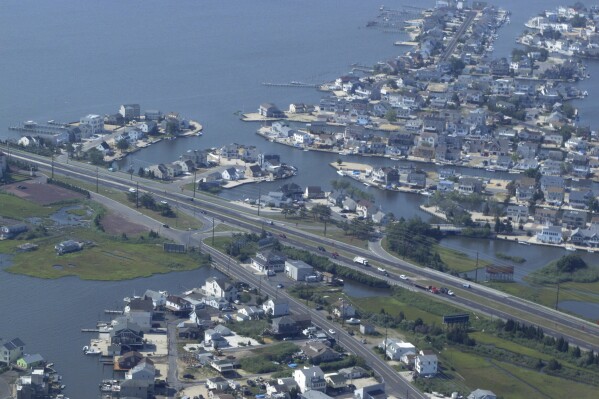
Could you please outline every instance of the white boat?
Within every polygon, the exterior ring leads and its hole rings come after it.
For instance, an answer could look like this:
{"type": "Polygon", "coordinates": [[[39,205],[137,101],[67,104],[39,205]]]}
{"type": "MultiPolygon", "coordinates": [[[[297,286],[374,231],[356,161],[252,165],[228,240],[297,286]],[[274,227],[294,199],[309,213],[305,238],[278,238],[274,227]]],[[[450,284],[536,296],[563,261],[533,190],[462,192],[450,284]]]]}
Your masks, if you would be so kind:
{"type": "Polygon", "coordinates": [[[370,187],[370,184],[365,182],[363,184],[365,185],[363,186],[370,187]]]}
{"type": "Polygon", "coordinates": [[[526,245],[531,245],[529,242],[525,241],[518,241],[519,244],[526,245]]]}
{"type": "Polygon", "coordinates": [[[83,346],[82,350],[84,353],[88,351],[89,351],[89,346],[83,346]]]}
{"type": "Polygon", "coordinates": [[[587,252],[589,253],[593,253],[596,252],[592,249],[587,249],[587,252]]]}
{"type": "Polygon", "coordinates": [[[85,352],[86,355],[97,355],[101,354],[101,353],[100,349],[96,348],[91,348],[90,350],[86,351],[85,352]]]}
{"type": "Polygon", "coordinates": [[[341,176],[345,176],[345,172],[340,170],[337,170],[337,174],[341,176]]]}
{"type": "Polygon", "coordinates": [[[573,252],[577,250],[574,246],[570,245],[566,245],[565,248],[567,251],[571,251],[573,252]]]}

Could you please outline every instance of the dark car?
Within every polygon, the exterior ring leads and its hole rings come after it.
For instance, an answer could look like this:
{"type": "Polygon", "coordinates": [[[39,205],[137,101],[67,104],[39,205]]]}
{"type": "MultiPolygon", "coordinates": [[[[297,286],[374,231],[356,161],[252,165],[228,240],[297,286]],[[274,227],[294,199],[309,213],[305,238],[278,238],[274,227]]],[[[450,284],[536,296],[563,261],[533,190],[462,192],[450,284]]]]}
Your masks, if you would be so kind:
{"type": "Polygon", "coordinates": [[[278,235],[280,236],[278,237],[283,238],[287,238],[286,234],[282,233],[278,235]]]}
{"type": "Polygon", "coordinates": [[[333,258],[335,258],[339,257],[339,254],[336,252],[334,252],[331,254],[333,258]]]}
{"type": "Polygon", "coordinates": [[[195,200],[193,199],[195,198],[191,197],[190,196],[189,201],[193,202],[195,200]]]}
{"type": "Polygon", "coordinates": [[[191,374],[185,374],[182,376],[186,379],[195,379],[195,376],[191,374]]]}
{"type": "Polygon", "coordinates": [[[167,224],[164,224],[161,226],[167,229],[171,227],[167,224]]]}
{"type": "Polygon", "coordinates": [[[326,252],[326,249],[322,246],[318,246],[318,250],[322,252],[326,252]]]}

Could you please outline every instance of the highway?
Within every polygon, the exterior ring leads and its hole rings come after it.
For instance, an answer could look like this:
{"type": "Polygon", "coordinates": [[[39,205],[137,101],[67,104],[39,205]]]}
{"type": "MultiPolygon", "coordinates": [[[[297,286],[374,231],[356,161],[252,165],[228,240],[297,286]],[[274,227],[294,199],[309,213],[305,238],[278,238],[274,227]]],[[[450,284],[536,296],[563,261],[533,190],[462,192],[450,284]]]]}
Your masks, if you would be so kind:
{"type": "MultiPolygon", "coordinates": [[[[599,326],[581,319],[510,295],[478,284],[471,284],[470,295],[484,299],[484,302],[458,296],[441,298],[479,313],[505,319],[510,318],[528,324],[532,316],[542,320],[534,325],[540,325],[547,333],[557,337],[562,336],[572,344],[598,351],[599,326]],[[496,303],[501,310],[484,303],[496,303]],[[570,334],[577,332],[578,338],[570,334]]],[[[251,231],[259,231],[264,225],[265,217],[256,215],[246,208],[236,206],[227,201],[198,193],[193,203],[190,197],[170,188],[168,184],[141,179],[132,183],[130,176],[116,172],[97,171],[95,166],[72,162],[68,164],[54,164],[55,173],[70,176],[92,183],[96,183],[96,172],[99,184],[119,190],[125,190],[138,183],[140,191],[152,192],[155,196],[177,203],[179,208],[191,213],[200,209],[223,221],[251,231]]],[[[319,246],[333,247],[342,255],[336,261],[364,272],[384,278],[380,273],[376,273],[374,268],[367,268],[352,263],[353,256],[364,256],[374,263],[382,266],[390,272],[389,283],[407,286],[397,277],[401,272],[428,279],[436,286],[444,286],[452,289],[463,290],[464,280],[432,269],[421,267],[389,255],[380,248],[373,246],[372,253],[345,243],[328,239],[321,236],[297,229],[294,225],[277,221],[274,225],[267,224],[267,228],[275,233],[286,235],[285,243],[313,251],[319,246]]],[[[12,156],[37,164],[41,168],[47,170],[50,166],[50,162],[47,158],[27,153],[13,151],[12,156]]]]}

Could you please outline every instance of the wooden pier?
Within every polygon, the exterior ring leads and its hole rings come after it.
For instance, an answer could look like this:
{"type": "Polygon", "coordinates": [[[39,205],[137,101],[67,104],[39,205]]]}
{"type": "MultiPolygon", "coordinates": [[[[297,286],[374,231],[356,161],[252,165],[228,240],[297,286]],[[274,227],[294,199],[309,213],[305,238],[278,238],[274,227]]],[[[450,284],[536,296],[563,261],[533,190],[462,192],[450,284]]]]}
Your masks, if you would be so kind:
{"type": "Polygon", "coordinates": [[[292,82],[286,83],[280,83],[262,82],[263,87],[264,86],[279,87],[291,87],[310,88],[318,88],[322,85],[318,84],[313,84],[301,82],[293,81],[292,82]]]}

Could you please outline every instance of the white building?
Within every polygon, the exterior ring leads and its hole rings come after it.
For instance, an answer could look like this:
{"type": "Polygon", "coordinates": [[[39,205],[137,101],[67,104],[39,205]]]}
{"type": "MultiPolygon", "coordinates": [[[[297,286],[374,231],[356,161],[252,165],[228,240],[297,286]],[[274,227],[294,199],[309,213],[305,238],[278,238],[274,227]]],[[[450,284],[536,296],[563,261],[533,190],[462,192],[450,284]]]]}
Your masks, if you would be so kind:
{"type": "Polygon", "coordinates": [[[223,298],[230,302],[234,301],[237,297],[237,290],[234,285],[227,282],[224,278],[220,278],[210,277],[206,281],[202,288],[205,294],[205,295],[219,298],[223,298]]]}
{"type": "Polygon", "coordinates": [[[81,118],[80,121],[79,126],[81,130],[82,134],[88,137],[95,134],[102,134],[104,131],[104,119],[100,115],[90,114],[81,118]]]}
{"type": "Polygon", "coordinates": [[[436,375],[437,371],[438,360],[436,355],[421,355],[416,356],[415,361],[415,371],[420,375],[436,375]]]}
{"type": "Polygon", "coordinates": [[[300,389],[301,393],[305,393],[306,391],[313,390],[324,392],[326,388],[326,383],[323,371],[317,366],[312,366],[314,367],[305,368],[294,371],[293,377],[300,389]]]}
{"type": "Polygon", "coordinates": [[[541,232],[537,233],[536,237],[538,241],[545,243],[558,244],[563,241],[562,230],[560,226],[547,226],[542,229],[541,232]]]}
{"type": "Polygon", "coordinates": [[[377,346],[385,351],[387,357],[392,360],[400,360],[404,355],[417,353],[415,346],[412,344],[407,342],[399,341],[388,338],[382,342],[377,346]]]}
{"type": "Polygon", "coordinates": [[[290,314],[289,313],[289,307],[288,303],[280,300],[274,299],[269,299],[263,303],[263,309],[266,314],[270,314],[274,317],[278,317],[290,314]]]}

